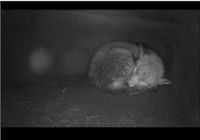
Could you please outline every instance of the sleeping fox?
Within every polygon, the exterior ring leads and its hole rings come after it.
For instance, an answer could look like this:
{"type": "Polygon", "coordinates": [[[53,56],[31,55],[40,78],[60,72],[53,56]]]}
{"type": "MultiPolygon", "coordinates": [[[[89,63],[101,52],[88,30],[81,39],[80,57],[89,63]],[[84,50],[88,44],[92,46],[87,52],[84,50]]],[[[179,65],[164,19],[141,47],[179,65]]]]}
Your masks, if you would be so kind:
{"type": "Polygon", "coordinates": [[[91,80],[96,86],[100,88],[104,88],[115,91],[127,89],[130,91],[130,89],[148,89],[156,87],[163,84],[169,84],[171,83],[168,79],[164,78],[164,65],[160,57],[154,52],[149,50],[150,53],[144,53],[142,45],[135,45],[130,43],[124,42],[112,42],[99,49],[92,60],[90,66],[89,76],[91,80]]]}

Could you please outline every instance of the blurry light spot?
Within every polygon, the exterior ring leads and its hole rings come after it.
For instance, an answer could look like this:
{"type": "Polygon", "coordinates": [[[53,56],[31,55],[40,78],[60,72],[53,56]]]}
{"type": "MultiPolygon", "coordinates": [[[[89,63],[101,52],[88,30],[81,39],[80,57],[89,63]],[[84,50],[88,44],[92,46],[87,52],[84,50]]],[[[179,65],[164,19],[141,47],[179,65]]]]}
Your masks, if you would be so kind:
{"type": "Polygon", "coordinates": [[[51,60],[51,55],[46,51],[48,50],[42,49],[38,49],[34,51],[33,51],[31,55],[30,56],[30,66],[32,71],[37,74],[43,74],[50,66],[52,61],[51,60]]]}

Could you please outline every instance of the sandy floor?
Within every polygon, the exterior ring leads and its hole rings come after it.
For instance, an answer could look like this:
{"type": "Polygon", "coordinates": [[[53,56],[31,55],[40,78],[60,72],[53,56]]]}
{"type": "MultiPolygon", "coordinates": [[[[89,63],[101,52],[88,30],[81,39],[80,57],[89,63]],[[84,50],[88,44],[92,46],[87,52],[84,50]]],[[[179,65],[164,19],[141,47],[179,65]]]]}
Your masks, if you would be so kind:
{"type": "Polygon", "coordinates": [[[177,93],[173,86],[174,85],[159,87],[157,92],[149,92],[132,96],[122,93],[116,93],[116,94],[103,91],[91,85],[87,78],[80,77],[78,78],[65,78],[50,79],[34,84],[6,86],[2,87],[2,126],[31,127],[80,127],[84,126],[89,127],[129,127],[127,126],[136,127],[158,127],[167,126],[171,127],[176,126],[198,126],[197,122],[189,116],[190,114],[192,98],[188,100],[188,96],[185,90],[176,89],[180,92],[177,93]]]}

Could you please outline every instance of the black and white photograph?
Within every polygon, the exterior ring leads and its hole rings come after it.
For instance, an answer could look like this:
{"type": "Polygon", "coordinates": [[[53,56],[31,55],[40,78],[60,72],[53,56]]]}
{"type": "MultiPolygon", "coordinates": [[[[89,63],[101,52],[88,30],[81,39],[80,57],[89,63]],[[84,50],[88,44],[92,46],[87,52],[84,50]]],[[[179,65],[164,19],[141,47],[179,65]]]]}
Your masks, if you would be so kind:
{"type": "Polygon", "coordinates": [[[6,9],[1,9],[1,126],[4,127],[200,127],[199,113],[200,111],[199,102],[199,38],[200,10],[161,9],[71,9],[6,9]]]}

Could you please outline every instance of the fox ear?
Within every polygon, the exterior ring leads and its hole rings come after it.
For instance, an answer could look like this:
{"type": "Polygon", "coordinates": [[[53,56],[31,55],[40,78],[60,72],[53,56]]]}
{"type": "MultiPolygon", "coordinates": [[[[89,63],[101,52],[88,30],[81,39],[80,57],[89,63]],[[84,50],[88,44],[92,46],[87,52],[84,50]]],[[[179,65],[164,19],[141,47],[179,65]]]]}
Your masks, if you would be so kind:
{"type": "Polygon", "coordinates": [[[172,84],[172,82],[165,78],[161,78],[159,81],[159,85],[168,84],[172,84]]]}

